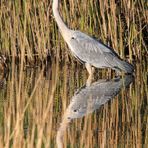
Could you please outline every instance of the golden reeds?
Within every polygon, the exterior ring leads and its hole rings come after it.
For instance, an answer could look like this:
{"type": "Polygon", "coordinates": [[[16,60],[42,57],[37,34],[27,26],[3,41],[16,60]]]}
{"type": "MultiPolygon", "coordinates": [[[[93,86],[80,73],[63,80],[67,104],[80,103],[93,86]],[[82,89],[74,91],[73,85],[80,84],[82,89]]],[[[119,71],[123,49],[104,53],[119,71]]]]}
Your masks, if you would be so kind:
{"type": "MultiPolygon", "coordinates": [[[[64,20],[70,28],[74,29],[78,29],[86,33],[94,36],[102,40],[106,43],[114,48],[122,57],[129,56],[130,60],[132,60],[133,56],[140,59],[145,54],[147,49],[146,44],[147,38],[146,34],[147,28],[147,22],[148,18],[146,8],[146,1],[140,0],[139,1],[133,0],[130,1],[126,0],[117,1],[113,0],[110,1],[86,0],[85,3],[81,1],[69,1],[65,0],[61,2],[61,7],[60,11],[64,20]]],[[[55,56],[56,54],[56,50],[54,46],[58,45],[62,46],[61,52],[61,58],[68,53],[68,50],[65,50],[65,44],[63,44],[63,40],[59,36],[59,32],[54,21],[52,11],[52,0],[36,1],[29,0],[27,1],[19,1],[21,0],[10,1],[2,0],[0,3],[0,33],[1,31],[0,40],[0,51],[10,57],[17,57],[21,58],[21,54],[24,58],[25,56],[24,62],[33,62],[37,60],[41,61],[45,59],[48,54],[55,56]]]]}
{"type": "MultiPolygon", "coordinates": [[[[81,65],[75,63],[71,58],[64,42],[60,35],[55,22],[52,16],[52,12],[51,7],[52,1],[35,1],[31,0],[25,1],[18,0],[12,1],[1,0],[0,5],[0,52],[5,54],[11,59],[9,75],[0,77],[0,142],[0,147],[56,147],[56,135],[64,114],[76,90],[85,84],[87,79],[87,71],[81,69],[81,65]],[[27,69],[25,65],[46,59],[48,53],[51,57],[52,63],[45,72],[43,67],[37,67],[33,69],[27,69]],[[19,65],[14,64],[16,57],[19,58],[19,65]],[[1,87],[2,83],[5,87],[1,87]]],[[[63,134],[64,146],[67,147],[132,147],[143,147],[148,144],[147,109],[148,96],[147,83],[147,59],[144,57],[147,51],[146,43],[147,39],[145,34],[147,22],[146,2],[142,0],[137,1],[133,0],[130,1],[126,0],[117,1],[113,0],[109,1],[87,0],[85,2],[77,0],[63,0],[60,8],[63,18],[71,28],[78,29],[103,40],[105,42],[115,48],[118,53],[124,58],[129,56],[132,61],[134,56],[140,62],[136,64],[135,81],[131,84],[129,89],[122,89],[119,95],[94,112],[82,118],[73,120],[66,128],[63,134]]],[[[99,78],[106,78],[107,73],[111,77],[110,72],[103,71],[102,73],[99,73],[99,78]]]]}

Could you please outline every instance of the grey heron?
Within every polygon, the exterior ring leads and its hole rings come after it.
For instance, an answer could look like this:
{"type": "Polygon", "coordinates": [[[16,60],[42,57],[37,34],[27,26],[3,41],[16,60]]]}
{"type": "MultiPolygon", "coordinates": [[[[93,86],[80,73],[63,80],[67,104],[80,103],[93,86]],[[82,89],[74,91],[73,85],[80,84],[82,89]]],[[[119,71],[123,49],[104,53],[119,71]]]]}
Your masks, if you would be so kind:
{"type": "Polygon", "coordinates": [[[52,4],[53,14],[56,21],[60,31],[64,39],[68,45],[71,50],[72,54],[79,60],[83,63],[85,63],[86,68],[89,74],[92,75],[94,70],[93,67],[100,68],[110,68],[117,71],[117,72],[122,71],[126,73],[133,73],[134,69],[133,65],[121,59],[115,51],[111,48],[99,41],[77,30],[73,30],[69,29],[63,21],[59,13],[58,7],[59,3],[59,0],[53,0],[53,6],[52,4]]]}

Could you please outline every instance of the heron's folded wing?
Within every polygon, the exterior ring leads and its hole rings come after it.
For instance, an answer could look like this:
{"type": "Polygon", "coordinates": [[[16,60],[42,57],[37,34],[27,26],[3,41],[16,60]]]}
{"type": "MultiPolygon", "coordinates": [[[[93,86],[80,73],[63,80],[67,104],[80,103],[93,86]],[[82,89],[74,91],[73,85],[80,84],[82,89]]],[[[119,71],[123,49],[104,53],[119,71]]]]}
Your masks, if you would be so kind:
{"type": "Polygon", "coordinates": [[[94,62],[98,62],[98,58],[100,61],[103,60],[105,57],[103,55],[108,53],[114,55],[114,56],[118,56],[113,50],[102,43],[96,40],[81,32],[78,31],[74,33],[73,36],[70,41],[70,45],[72,49],[72,50],[77,57],[83,61],[88,62],[86,61],[94,62]]]}

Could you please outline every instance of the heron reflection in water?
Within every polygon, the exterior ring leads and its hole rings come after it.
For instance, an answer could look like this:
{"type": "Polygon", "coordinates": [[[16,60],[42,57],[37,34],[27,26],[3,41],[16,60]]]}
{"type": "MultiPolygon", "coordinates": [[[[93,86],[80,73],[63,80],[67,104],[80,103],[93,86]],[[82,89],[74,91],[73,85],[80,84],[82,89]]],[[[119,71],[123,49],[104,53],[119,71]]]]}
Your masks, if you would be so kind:
{"type": "Polygon", "coordinates": [[[66,129],[71,120],[76,118],[80,118],[100,108],[100,106],[104,105],[106,103],[114,97],[120,92],[121,88],[126,87],[124,88],[128,87],[133,80],[135,78],[131,75],[127,75],[123,78],[117,78],[110,80],[100,80],[89,85],[90,86],[86,85],[84,86],[77,91],[72,98],[70,103],[65,112],[63,116],[63,119],[58,130],[56,139],[57,141],[58,148],[63,147],[63,138],[64,132],[66,129]]]}
{"type": "Polygon", "coordinates": [[[110,68],[117,71],[118,72],[122,71],[126,73],[133,73],[134,69],[134,67],[129,63],[121,59],[114,50],[101,42],[85,34],[80,31],[77,31],[69,29],[63,21],[59,13],[58,9],[59,1],[57,0],[53,0],[53,4],[52,7],[54,16],[61,33],[64,39],[68,45],[73,55],[80,61],[85,64],[87,70],[90,76],[92,76],[94,71],[94,68],[92,67],[101,68],[110,68]]]}

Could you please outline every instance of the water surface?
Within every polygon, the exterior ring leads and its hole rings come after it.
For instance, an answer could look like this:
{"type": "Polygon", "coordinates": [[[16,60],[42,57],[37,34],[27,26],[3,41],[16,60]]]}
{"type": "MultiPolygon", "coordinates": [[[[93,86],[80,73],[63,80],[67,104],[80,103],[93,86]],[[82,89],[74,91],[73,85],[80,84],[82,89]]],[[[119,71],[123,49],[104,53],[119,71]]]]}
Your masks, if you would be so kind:
{"type": "Polygon", "coordinates": [[[88,75],[83,65],[76,63],[72,65],[66,62],[59,62],[55,59],[48,67],[39,67],[29,68],[24,65],[22,70],[19,65],[13,65],[9,72],[5,75],[1,74],[0,81],[0,147],[55,147],[59,146],[70,147],[109,147],[113,144],[116,147],[139,147],[146,146],[148,140],[147,111],[147,94],[148,96],[147,86],[146,64],[137,64],[134,76],[115,77],[110,71],[105,70],[96,72],[95,77],[92,83],[87,83],[88,75]]]}

